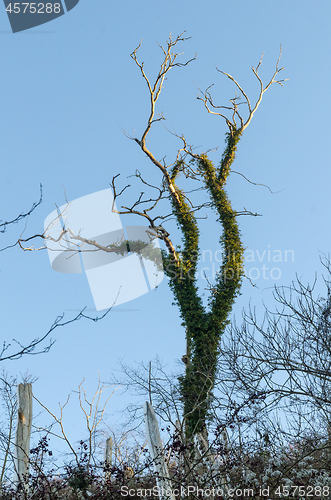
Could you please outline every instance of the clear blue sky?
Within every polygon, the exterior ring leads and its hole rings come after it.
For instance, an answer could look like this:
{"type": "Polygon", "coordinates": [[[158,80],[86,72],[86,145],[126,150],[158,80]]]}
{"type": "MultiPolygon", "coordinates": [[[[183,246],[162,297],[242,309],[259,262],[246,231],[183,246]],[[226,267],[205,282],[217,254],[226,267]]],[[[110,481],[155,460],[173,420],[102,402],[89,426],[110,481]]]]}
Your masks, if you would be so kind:
{"type": "MultiPolygon", "coordinates": [[[[146,72],[152,77],[157,73],[162,55],[156,42],[163,43],[171,31],[174,36],[185,30],[191,39],[183,45],[184,59],[197,55],[196,61],[186,68],[171,70],[160,99],[157,112],[163,111],[168,128],[182,134],[201,151],[223,146],[226,128],[222,120],[208,115],[197,98],[197,86],[203,89],[214,83],[214,100],[225,105],[235,91],[226,79],[216,71],[215,66],[234,75],[254,101],[259,88],[251,69],[265,52],[261,75],[266,82],[273,71],[282,43],[285,86],[274,85],[265,95],[261,106],[239,144],[237,159],[233,168],[255,182],[268,185],[277,194],[272,194],[265,188],[249,184],[240,176],[232,174],[227,191],[237,211],[246,209],[263,214],[260,218],[243,217],[239,220],[244,242],[255,262],[247,262],[247,269],[267,267],[266,279],[253,280],[259,288],[253,288],[246,280],[234,311],[238,317],[250,301],[262,310],[262,300],[270,300],[269,291],[274,284],[289,285],[297,274],[308,282],[323,271],[318,256],[330,252],[331,242],[328,223],[331,211],[329,200],[331,173],[329,166],[330,108],[330,27],[331,7],[329,2],[271,0],[197,1],[124,0],[120,2],[81,0],[71,12],[47,24],[25,32],[12,34],[5,10],[0,6],[1,79],[1,219],[9,220],[30,207],[39,197],[39,182],[43,185],[44,201],[29,219],[26,235],[42,231],[44,220],[57,204],[64,204],[64,186],[69,201],[108,188],[113,176],[121,172],[123,180],[138,168],[148,176],[152,168],[135,143],[126,138],[122,131],[141,133],[148,117],[148,91],[130,54],[142,38],[141,59],[145,60],[146,72]],[[284,262],[271,262],[276,249],[284,262]],[[279,268],[273,275],[277,280],[270,279],[270,268],[279,268]],[[285,250],[293,251],[285,262],[285,250]]],[[[172,370],[185,351],[184,331],[165,278],[157,290],[112,310],[104,320],[96,324],[83,320],[55,333],[56,343],[48,354],[3,364],[12,375],[28,372],[40,378],[34,385],[34,394],[55,412],[58,403],[85,378],[87,391],[92,391],[100,371],[102,380],[108,381],[120,357],[128,364],[147,362],[158,355],[172,370]]],[[[44,333],[59,314],[65,313],[68,320],[85,305],[93,315],[94,305],[85,275],[60,274],[52,270],[46,252],[25,252],[17,248],[0,253],[1,304],[1,340],[16,338],[24,344],[44,333]]],[[[149,148],[160,158],[166,155],[170,163],[175,158],[177,142],[160,124],[150,136],[149,148]]],[[[201,250],[215,253],[219,248],[217,228],[211,218],[201,221],[202,238],[201,250]]],[[[82,436],[84,426],[76,404],[68,409],[68,425],[73,441],[82,436]]],[[[25,227],[9,227],[6,235],[1,235],[1,246],[14,242],[25,227]]],[[[110,403],[109,412],[124,410],[130,397],[115,395],[110,403]]],[[[120,418],[115,415],[106,422],[111,426],[120,418]]]]}

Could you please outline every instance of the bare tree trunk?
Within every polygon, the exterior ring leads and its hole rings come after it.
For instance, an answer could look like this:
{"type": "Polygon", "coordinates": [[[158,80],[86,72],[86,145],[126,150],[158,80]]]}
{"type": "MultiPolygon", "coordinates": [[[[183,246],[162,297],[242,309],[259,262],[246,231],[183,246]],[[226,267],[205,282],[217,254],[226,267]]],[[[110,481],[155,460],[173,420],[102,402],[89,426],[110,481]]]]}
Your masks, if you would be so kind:
{"type": "Polygon", "coordinates": [[[32,421],[32,385],[28,382],[27,384],[18,384],[18,416],[16,432],[15,453],[16,453],[15,462],[15,479],[14,481],[17,487],[22,487],[28,493],[29,484],[28,486],[29,479],[29,462],[30,440],[32,421]]]}
{"type": "Polygon", "coordinates": [[[171,483],[167,466],[165,459],[156,416],[152,405],[147,401],[144,406],[144,417],[145,421],[147,438],[151,456],[153,460],[154,468],[156,475],[156,482],[159,489],[159,498],[162,500],[170,499],[175,500],[175,497],[172,492],[172,483],[171,483]]]}

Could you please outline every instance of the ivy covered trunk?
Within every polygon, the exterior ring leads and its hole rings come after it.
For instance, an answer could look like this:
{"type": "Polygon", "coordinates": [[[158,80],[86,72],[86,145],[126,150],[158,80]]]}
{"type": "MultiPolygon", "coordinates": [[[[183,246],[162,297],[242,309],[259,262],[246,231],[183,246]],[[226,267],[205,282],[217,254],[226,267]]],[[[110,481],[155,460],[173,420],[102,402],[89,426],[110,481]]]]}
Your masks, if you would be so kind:
{"type": "MultiPolygon", "coordinates": [[[[225,191],[225,186],[231,165],[235,157],[236,147],[241,135],[241,129],[230,132],[227,136],[227,145],[219,166],[215,167],[205,154],[196,155],[192,158],[208,189],[214,210],[216,210],[221,233],[220,242],[223,248],[223,262],[215,280],[207,308],[204,307],[197,288],[197,263],[199,255],[199,248],[198,244],[199,232],[195,216],[190,209],[180,189],[175,187],[180,199],[180,206],[172,205],[184,237],[184,249],[175,260],[163,254],[165,272],[170,279],[170,284],[181,313],[187,336],[187,353],[185,358],[186,368],[185,374],[179,378],[181,394],[184,405],[185,426],[187,439],[205,428],[215,382],[219,344],[221,336],[226,326],[228,317],[240,288],[243,270],[243,257],[244,249],[242,245],[236,216],[225,191]]],[[[173,185],[180,168],[179,163],[172,170],[172,179],[173,185]]]]}

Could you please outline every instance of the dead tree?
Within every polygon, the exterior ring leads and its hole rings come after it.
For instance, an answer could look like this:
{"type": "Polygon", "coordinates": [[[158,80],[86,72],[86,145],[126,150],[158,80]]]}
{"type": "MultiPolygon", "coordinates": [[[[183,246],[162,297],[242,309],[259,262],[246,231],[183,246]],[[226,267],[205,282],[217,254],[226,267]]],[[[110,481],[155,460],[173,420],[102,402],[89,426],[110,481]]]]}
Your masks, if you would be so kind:
{"type": "MultiPolygon", "coordinates": [[[[164,159],[159,159],[147,145],[147,139],[151,130],[156,124],[165,120],[163,114],[156,115],[157,103],[170,70],[186,66],[196,58],[179,63],[179,55],[176,51],[178,45],[188,39],[182,34],[174,39],[170,37],[162,51],[161,65],[155,79],[151,80],[145,72],[144,63],[139,61],[138,54],[141,44],[132,52],[131,56],[147,86],[150,104],[145,127],[139,137],[130,137],[138,146],[150,163],[160,174],[160,185],[154,185],[143,177],[138,169],[134,175],[145,188],[157,194],[145,197],[143,191],[131,206],[123,205],[116,211],[115,203],[129,186],[118,189],[116,185],[118,176],[113,176],[112,183],[114,198],[113,211],[121,215],[134,214],[146,221],[146,233],[164,242],[166,250],[163,250],[163,268],[170,281],[170,285],[186,331],[187,351],[183,357],[185,372],[180,378],[180,389],[184,410],[186,436],[190,440],[197,432],[203,432],[206,438],[206,423],[214,389],[220,340],[225,328],[236,297],[240,290],[243,274],[243,257],[244,249],[237,220],[238,215],[258,215],[246,210],[238,211],[233,208],[225,190],[228,177],[235,158],[237,146],[260,104],[264,94],[274,83],[281,85],[285,81],[278,79],[283,68],[279,68],[280,54],[277,61],[275,70],[268,83],[264,85],[259,73],[263,58],[252,70],[260,88],[256,103],[252,103],[240,84],[228,73],[217,70],[232,81],[240,95],[232,98],[226,106],[216,104],[211,94],[211,86],[204,91],[199,91],[198,99],[202,101],[208,113],[218,116],[226,123],[228,131],[225,135],[226,143],[219,165],[215,165],[208,156],[209,152],[199,152],[182,136],[177,136],[181,146],[172,153],[172,160],[167,164],[164,159]],[[209,287],[208,307],[204,306],[197,284],[200,230],[198,222],[200,210],[212,208],[219,225],[220,237],[219,242],[223,252],[223,261],[213,283],[209,287]],[[194,189],[190,191],[190,179],[206,191],[206,200],[202,203],[193,203],[194,189]],[[180,231],[182,246],[175,242],[176,235],[164,227],[171,219],[175,220],[180,231]],[[162,204],[167,199],[170,210],[165,210],[162,204]],[[240,110],[240,105],[246,108],[245,116],[240,110]],[[184,188],[178,186],[184,178],[184,188]]],[[[119,252],[124,251],[112,242],[102,248],[98,242],[85,240],[80,242],[95,245],[95,249],[119,252]]],[[[83,239],[65,227],[59,237],[75,243],[83,239]]],[[[34,248],[25,245],[32,237],[19,242],[22,247],[29,250],[34,248]]],[[[122,242],[125,246],[132,242],[122,242]]]]}
{"type": "MultiPolygon", "coordinates": [[[[165,48],[161,47],[164,55],[159,72],[153,82],[146,75],[143,63],[138,60],[139,45],[131,55],[147,85],[150,99],[150,107],[146,126],[139,138],[132,138],[153,165],[161,173],[161,186],[156,197],[152,200],[147,200],[141,195],[131,207],[124,206],[116,213],[123,214],[135,214],[145,219],[149,225],[149,230],[166,244],[167,251],[163,251],[163,265],[185,326],[188,347],[185,356],[186,373],[180,379],[180,386],[184,407],[187,438],[204,430],[215,379],[219,342],[226,325],[235,298],[239,291],[243,274],[243,247],[236,217],[249,211],[238,212],[233,209],[225,190],[226,183],[236,152],[237,144],[261,102],[264,93],[275,83],[282,84],[278,77],[283,68],[279,68],[280,55],[275,70],[268,84],[264,85],[259,74],[262,58],[253,72],[260,86],[260,92],[255,104],[251,103],[246,93],[237,81],[228,73],[220,72],[231,80],[239,91],[248,112],[246,119],[239,111],[239,97],[231,98],[229,107],[216,105],[210,93],[210,87],[205,91],[200,93],[198,98],[203,102],[208,112],[221,117],[227,123],[226,145],[219,166],[215,166],[205,153],[196,153],[184,136],[178,137],[183,146],[175,153],[173,162],[167,165],[164,160],[159,160],[147,146],[147,138],[152,126],[164,119],[163,115],[156,115],[156,106],[166,77],[171,69],[188,65],[193,59],[182,63],[177,61],[179,54],[174,51],[175,47],[186,40],[183,34],[174,39],[170,37],[165,48]],[[222,228],[220,242],[223,249],[223,262],[210,291],[208,308],[204,308],[197,286],[197,269],[199,250],[199,231],[197,214],[203,207],[210,207],[217,213],[216,217],[222,228]],[[204,204],[196,205],[190,200],[187,190],[181,189],[177,183],[180,176],[193,179],[206,189],[209,198],[204,204]],[[175,244],[169,232],[164,228],[164,224],[171,217],[175,219],[182,234],[183,249],[175,244]],[[155,214],[155,209],[166,193],[171,207],[169,214],[155,214]]],[[[115,201],[123,191],[116,190],[115,177],[112,182],[115,201]]],[[[144,185],[151,186],[140,174],[135,173],[144,185]]]]}

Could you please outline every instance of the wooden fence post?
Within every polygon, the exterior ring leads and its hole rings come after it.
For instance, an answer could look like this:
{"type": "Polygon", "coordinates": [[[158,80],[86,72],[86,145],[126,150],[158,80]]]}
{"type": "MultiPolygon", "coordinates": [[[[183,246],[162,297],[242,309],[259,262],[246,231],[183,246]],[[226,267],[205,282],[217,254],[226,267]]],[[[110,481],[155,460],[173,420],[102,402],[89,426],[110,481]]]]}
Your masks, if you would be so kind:
{"type": "Polygon", "coordinates": [[[32,385],[28,382],[27,384],[18,384],[18,415],[16,432],[15,451],[15,479],[14,481],[17,487],[21,486],[27,492],[29,488],[29,462],[30,440],[32,421],[32,385]]]}
{"type": "Polygon", "coordinates": [[[113,441],[111,437],[108,437],[106,441],[105,455],[104,458],[105,470],[104,477],[106,481],[110,478],[111,474],[110,470],[112,461],[112,455],[113,441]]]}
{"type": "Polygon", "coordinates": [[[147,436],[150,453],[152,458],[156,475],[156,481],[159,491],[159,498],[162,500],[168,499],[175,500],[175,496],[174,496],[167,466],[165,459],[156,416],[152,405],[147,401],[144,406],[144,416],[147,436]]]}

